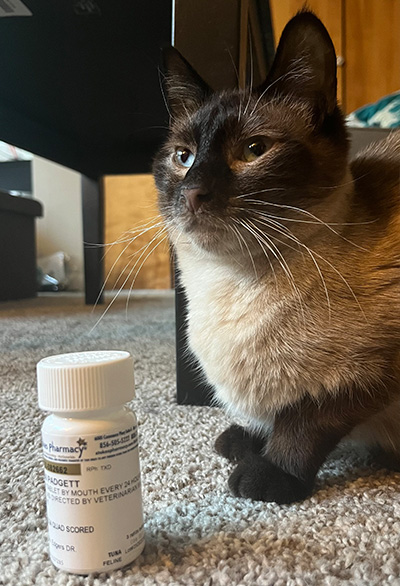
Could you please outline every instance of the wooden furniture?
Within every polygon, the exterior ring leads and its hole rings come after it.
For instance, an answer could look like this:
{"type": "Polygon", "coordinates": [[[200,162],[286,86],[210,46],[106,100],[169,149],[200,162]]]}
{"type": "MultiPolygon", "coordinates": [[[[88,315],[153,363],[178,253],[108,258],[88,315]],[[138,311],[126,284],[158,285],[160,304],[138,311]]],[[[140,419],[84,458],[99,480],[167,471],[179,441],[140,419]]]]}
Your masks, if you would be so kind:
{"type": "MultiPolygon", "coordinates": [[[[338,96],[345,112],[349,113],[364,105],[375,101],[387,94],[400,90],[400,0],[308,0],[307,4],[323,21],[333,40],[338,58],[338,96]]],[[[285,25],[292,16],[305,5],[303,0],[270,0],[271,11],[275,40],[277,42],[285,25]]]]}
{"type": "MultiPolygon", "coordinates": [[[[0,139],[80,172],[82,176],[82,191],[84,242],[103,243],[103,196],[98,180],[105,175],[143,173],[150,171],[152,158],[165,136],[168,117],[161,92],[159,75],[160,47],[171,43],[172,4],[167,0],[154,0],[150,3],[145,0],[72,0],[68,2],[49,0],[23,0],[32,16],[0,18],[0,139]]],[[[84,251],[86,298],[87,303],[93,303],[97,298],[103,282],[102,265],[103,250],[99,247],[86,247],[84,251]]],[[[7,248],[0,252],[7,255],[7,248]]]]}
{"type": "Polygon", "coordinates": [[[102,184],[104,196],[104,241],[106,245],[104,256],[104,272],[105,290],[133,289],[169,289],[172,285],[172,277],[170,251],[166,230],[163,226],[157,205],[157,193],[152,175],[142,174],[118,175],[104,177],[102,184]]]}

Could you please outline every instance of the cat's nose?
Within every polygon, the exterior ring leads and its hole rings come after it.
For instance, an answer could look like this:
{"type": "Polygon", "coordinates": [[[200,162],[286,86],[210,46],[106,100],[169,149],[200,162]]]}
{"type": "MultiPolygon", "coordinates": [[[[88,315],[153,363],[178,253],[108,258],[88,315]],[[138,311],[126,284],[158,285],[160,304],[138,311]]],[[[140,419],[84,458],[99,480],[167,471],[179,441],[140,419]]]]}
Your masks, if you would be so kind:
{"type": "Polygon", "coordinates": [[[209,194],[205,188],[195,186],[197,187],[185,188],[182,189],[182,194],[184,198],[187,209],[192,213],[197,213],[202,206],[203,202],[209,198],[209,194]]]}

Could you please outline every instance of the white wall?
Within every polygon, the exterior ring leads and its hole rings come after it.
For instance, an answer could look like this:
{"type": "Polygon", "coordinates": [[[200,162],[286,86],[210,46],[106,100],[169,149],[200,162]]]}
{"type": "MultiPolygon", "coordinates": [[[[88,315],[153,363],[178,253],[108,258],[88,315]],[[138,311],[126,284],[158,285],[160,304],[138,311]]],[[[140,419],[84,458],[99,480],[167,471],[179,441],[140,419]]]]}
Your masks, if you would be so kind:
{"type": "Polygon", "coordinates": [[[81,174],[37,156],[33,156],[32,165],[33,196],[43,204],[44,217],[37,219],[36,227],[37,235],[37,257],[44,256],[61,251],[70,256],[72,272],[69,288],[82,291],[84,287],[83,264],[83,239],[81,201],[81,174]]]}

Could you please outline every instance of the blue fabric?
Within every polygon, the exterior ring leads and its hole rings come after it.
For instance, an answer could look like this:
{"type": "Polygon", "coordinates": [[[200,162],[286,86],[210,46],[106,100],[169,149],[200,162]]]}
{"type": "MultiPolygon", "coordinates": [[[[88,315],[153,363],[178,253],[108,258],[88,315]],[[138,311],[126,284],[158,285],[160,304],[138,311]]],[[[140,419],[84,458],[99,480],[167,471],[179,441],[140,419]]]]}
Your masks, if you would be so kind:
{"type": "Polygon", "coordinates": [[[395,128],[400,127],[400,91],[384,97],[376,102],[362,107],[350,114],[347,118],[347,125],[355,127],[367,127],[390,128],[395,128]]]}

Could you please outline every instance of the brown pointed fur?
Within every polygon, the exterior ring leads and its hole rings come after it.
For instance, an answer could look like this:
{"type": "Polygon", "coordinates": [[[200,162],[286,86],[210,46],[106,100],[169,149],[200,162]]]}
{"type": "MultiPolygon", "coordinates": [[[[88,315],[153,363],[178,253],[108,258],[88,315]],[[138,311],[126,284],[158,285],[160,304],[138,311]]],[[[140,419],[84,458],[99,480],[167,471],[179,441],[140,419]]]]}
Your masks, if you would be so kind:
{"type": "Polygon", "coordinates": [[[216,446],[221,455],[239,462],[229,482],[235,495],[287,503],[309,495],[316,473],[329,452],[348,434],[379,448],[396,464],[400,457],[400,375],[400,132],[394,132],[384,141],[367,148],[349,164],[347,136],[341,112],[334,104],[333,47],[324,27],[313,14],[305,12],[294,18],[284,33],[272,75],[261,88],[214,94],[176,52],[170,51],[168,88],[172,113],[170,137],[155,160],[154,169],[161,210],[175,248],[189,307],[189,342],[215,392],[216,399],[232,412],[247,417],[249,432],[235,427],[219,437],[216,446]],[[243,159],[243,147],[253,138],[261,137],[266,151],[249,162],[243,159]],[[193,155],[193,164],[186,169],[177,159],[178,148],[188,148],[193,155]],[[320,45],[328,74],[318,75],[321,61],[312,56],[320,45]],[[188,193],[196,193],[196,210],[188,204],[188,193]],[[185,104],[185,82],[190,96],[185,104]]]}

